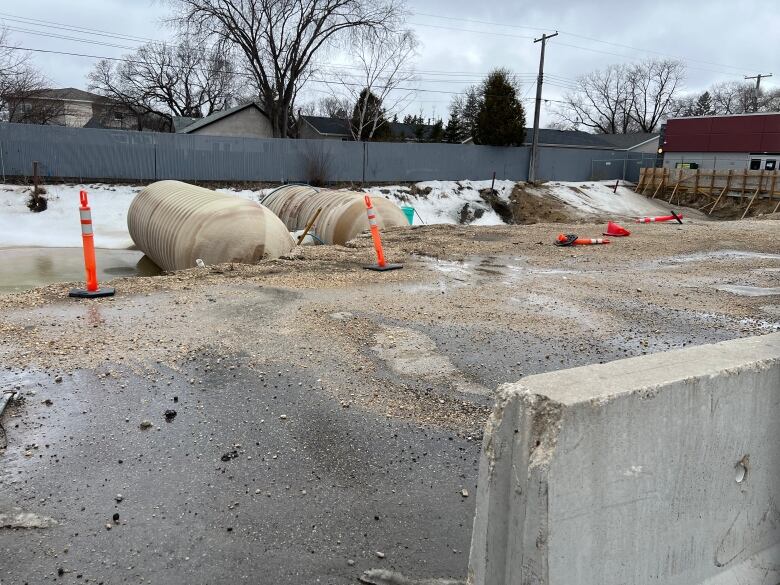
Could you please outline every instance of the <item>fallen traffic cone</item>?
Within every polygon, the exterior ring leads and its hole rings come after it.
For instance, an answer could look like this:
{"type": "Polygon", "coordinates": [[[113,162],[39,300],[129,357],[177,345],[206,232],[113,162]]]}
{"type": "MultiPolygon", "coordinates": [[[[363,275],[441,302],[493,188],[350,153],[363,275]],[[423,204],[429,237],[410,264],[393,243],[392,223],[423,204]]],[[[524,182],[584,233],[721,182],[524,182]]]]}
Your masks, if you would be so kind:
{"type": "Polygon", "coordinates": [[[580,238],[574,234],[559,234],[555,242],[555,245],[563,247],[567,246],[582,245],[610,244],[610,240],[603,238],[580,238]]]}
{"type": "Polygon", "coordinates": [[[648,217],[640,218],[636,220],[635,219],[636,223],[648,223],[659,222],[676,221],[682,225],[683,214],[677,214],[673,211],[671,211],[671,215],[666,216],[648,217]]]}
{"type": "Polygon", "coordinates": [[[607,228],[603,235],[614,237],[625,237],[630,235],[630,231],[615,223],[609,220],[607,228]]]}

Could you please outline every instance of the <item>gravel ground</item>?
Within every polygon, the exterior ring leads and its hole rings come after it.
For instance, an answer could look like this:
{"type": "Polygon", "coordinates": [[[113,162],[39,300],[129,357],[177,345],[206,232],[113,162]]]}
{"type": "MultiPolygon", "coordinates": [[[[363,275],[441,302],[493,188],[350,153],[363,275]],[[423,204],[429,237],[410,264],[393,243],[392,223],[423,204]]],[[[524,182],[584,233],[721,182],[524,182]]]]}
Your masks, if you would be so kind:
{"type": "Polygon", "coordinates": [[[632,236],[605,246],[558,248],[550,244],[559,232],[598,236],[604,225],[436,226],[392,230],[383,236],[389,260],[406,264],[400,272],[376,273],[361,269],[373,259],[370,238],[359,238],[346,247],[305,247],[290,257],[252,266],[226,265],[147,278],[117,279],[117,297],[87,302],[64,298],[69,285],[56,285],[4,297],[0,317],[0,390],[18,386],[23,399],[4,416],[9,448],[0,452],[0,517],[6,524],[43,523],[39,528],[0,529],[0,582],[209,583],[258,582],[260,570],[274,583],[349,583],[370,566],[403,571],[417,577],[464,577],[473,507],[473,495],[481,431],[496,387],[529,374],[773,331],[780,327],[780,221],[690,222],[683,225],[631,225],[632,236]],[[164,421],[165,409],[178,411],[171,423],[164,421]]]}

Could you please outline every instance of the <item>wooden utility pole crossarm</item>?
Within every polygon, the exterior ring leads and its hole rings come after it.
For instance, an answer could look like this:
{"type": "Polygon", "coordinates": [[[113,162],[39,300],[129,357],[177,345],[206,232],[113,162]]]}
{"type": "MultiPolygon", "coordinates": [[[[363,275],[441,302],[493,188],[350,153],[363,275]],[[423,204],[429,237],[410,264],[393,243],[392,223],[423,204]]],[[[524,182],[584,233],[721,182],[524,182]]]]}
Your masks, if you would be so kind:
{"type": "Polygon", "coordinates": [[[528,175],[528,181],[532,183],[536,181],[537,154],[538,148],[540,115],[542,96],[542,90],[544,70],[544,62],[546,43],[547,40],[558,35],[557,31],[551,35],[543,34],[541,38],[534,40],[534,43],[541,42],[541,48],[539,72],[537,81],[535,107],[532,146],[530,155],[528,175]]]}

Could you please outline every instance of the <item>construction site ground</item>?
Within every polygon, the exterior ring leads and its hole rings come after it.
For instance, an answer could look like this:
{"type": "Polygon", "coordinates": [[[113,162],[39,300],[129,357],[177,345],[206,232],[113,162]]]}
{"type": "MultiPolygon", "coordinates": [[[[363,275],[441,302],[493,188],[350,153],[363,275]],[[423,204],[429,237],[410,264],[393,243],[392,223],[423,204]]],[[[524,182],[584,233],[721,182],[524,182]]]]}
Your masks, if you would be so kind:
{"type": "Polygon", "coordinates": [[[213,583],[350,584],[367,568],[385,568],[419,578],[466,575],[482,431],[497,386],[537,373],[774,331],[780,328],[780,221],[769,220],[626,225],[634,234],[604,246],[558,248],[551,243],[559,232],[599,237],[605,224],[505,226],[432,226],[391,230],[383,235],[389,261],[405,263],[402,270],[378,274],[361,268],[375,260],[370,238],[361,237],[346,246],[300,247],[291,257],[250,265],[223,265],[153,277],[115,279],[116,297],[92,301],[67,299],[68,285],[54,285],[4,297],[0,314],[0,390],[17,389],[20,395],[3,417],[7,446],[0,456],[0,583],[213,583]]]}

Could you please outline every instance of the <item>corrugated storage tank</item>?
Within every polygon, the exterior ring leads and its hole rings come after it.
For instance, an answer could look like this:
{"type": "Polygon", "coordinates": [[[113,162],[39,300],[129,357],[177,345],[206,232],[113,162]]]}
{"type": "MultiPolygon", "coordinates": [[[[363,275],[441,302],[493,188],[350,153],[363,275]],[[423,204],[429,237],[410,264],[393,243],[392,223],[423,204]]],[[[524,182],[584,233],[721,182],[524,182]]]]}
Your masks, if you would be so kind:
{"type": "Polygon", "coordinates": [[[127,218],[129,232],[136,245],[162,269],[170,271],[194,267],[199,258],[207,264],[230,262],[253,263],[264,258],[276,258],[291,251],[296,244],[282,221],[266,208],[258,203],[223,194],[178,181],[161,181],[149,185],[136,196],[130,206],[127,218]]]}
{"type": "MultiPolygon", "coordinates": [[[[365,193],[319,189],[305,185],[287,185],[274,190],[265,197],[262,203],[275,213],[285,224],[290,231],[302,229],[315,214],[318,209],[323,209],[315,224],[314,231],[316,235],[323,243],[342,245],[369,228],[364,198],[365,193]]],[[[372,196],[371,200],[377,216],[377,223],[380,229],[396,226],[409,226],[408,220],[398,205],[383,197],[372,196]]]]}

